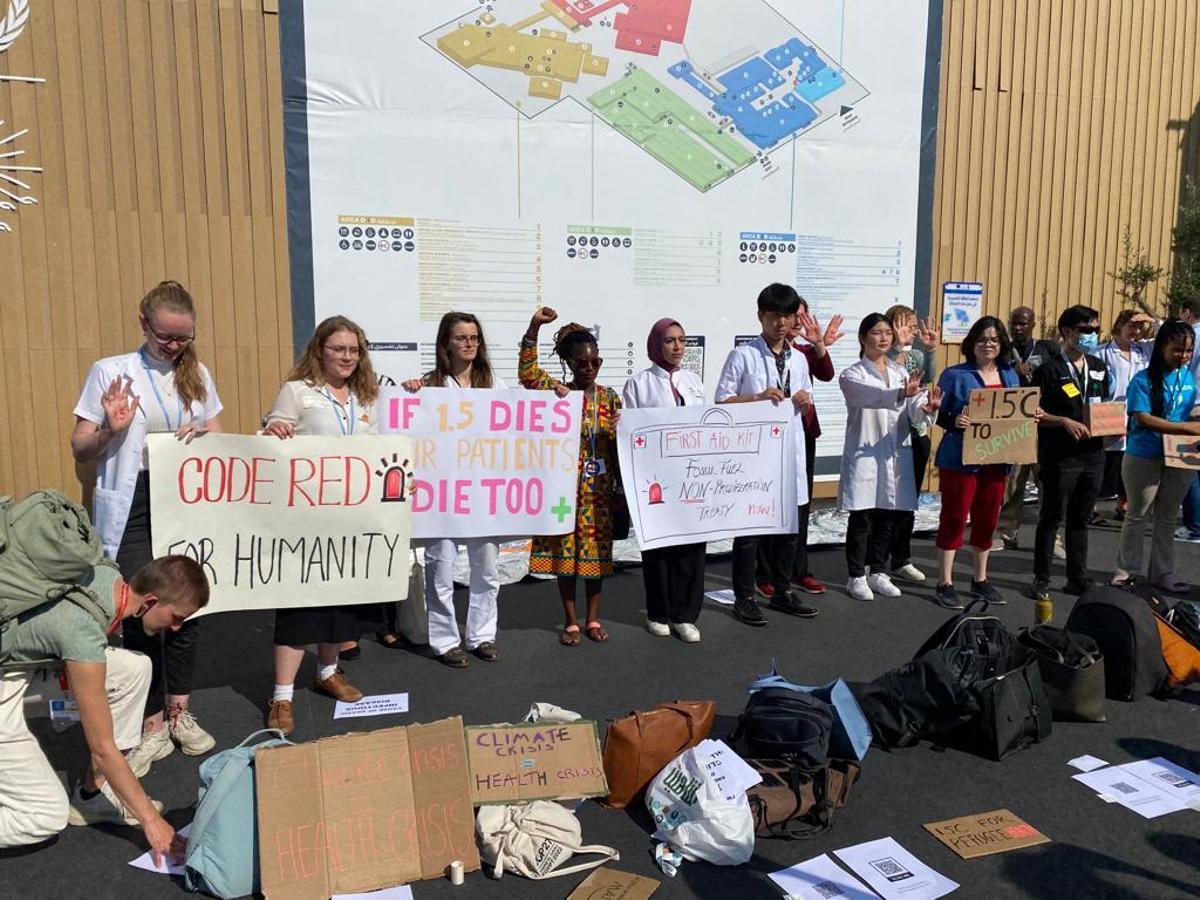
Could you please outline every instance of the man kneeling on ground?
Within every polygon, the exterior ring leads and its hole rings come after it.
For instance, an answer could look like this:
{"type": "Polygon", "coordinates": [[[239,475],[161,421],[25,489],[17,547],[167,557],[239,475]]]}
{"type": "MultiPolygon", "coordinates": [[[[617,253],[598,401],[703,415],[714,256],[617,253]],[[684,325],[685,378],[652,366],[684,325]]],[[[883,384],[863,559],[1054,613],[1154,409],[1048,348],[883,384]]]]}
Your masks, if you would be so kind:
{"type": "Polygon", "coordinates": [[[143,712],[151,676],[151,661],[140,653],[109,647],[107,639],[130,617],[140,618],[147,634],[178,630],[186,619],[208,603],[209,585],[200,566],[185,556],[167,556],[152,561],[125,583],[114,566],[97,566],[90,587],[109,617],[108,632],[91,613],[69,599],[54,600],[20,614],[0,634],[0,666],[54,660],[63,661],[92,761],[82,781],[70,799],[24,720],[23,699],[33,677],[31,669],[0,671],[0,848],[37,843],[62,831],[68,825],[115,823],[141,826],[157,862],[165,852],[180,853],[182,842],[161,815],[161,804],[148,798],[121,751],[136,748],[141,738],[143,712]]]}

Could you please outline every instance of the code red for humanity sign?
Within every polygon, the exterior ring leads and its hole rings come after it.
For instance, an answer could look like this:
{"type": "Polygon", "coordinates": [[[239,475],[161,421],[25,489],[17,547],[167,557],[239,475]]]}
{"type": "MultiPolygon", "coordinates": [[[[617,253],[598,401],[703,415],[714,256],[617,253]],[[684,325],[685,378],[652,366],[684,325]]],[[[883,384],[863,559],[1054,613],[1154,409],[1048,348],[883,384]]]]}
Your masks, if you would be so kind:
{"type": "Polygon", "coordinates": [[[552,391],[428,388],[412,393],[400,388],[384,388],[378,402],[379,432],[408,434],[413,440],[412,530],[414,538],[454,538],[564,534],[574,529],[580,449],[581,391],[560,398],[552,391]]]}
{"type": "Polygon", "coordinates": [[[155,555],[184,554],[200,562],[213,588],[210,603],[202,612],[344,604],[403,599],[407,594],[412,487],[411,442],[404,436],[304,436],[282,441],[275,437],[208,434],[186,445],[170,435],[149,435],[151,506],[155,555]]]}

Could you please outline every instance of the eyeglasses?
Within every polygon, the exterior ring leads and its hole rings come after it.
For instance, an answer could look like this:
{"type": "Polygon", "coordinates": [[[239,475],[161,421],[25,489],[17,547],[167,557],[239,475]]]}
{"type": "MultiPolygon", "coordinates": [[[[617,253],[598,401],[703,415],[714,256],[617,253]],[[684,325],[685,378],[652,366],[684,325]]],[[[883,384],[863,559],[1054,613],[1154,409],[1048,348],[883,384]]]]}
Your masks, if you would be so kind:
{"type": "Polygon", "coordinates": [[[585,358],[574,360],[572,364],[575,369],[584,370],[599,370],[605,360],[599,357],[593,358],[585,358]]]}
{"type": "Polygon", "coordinates": [[[481,337],[478,335],[460,335],[451,337],[450,340],[461,345],[476,345],[481,343],[481,337]]]}
{"type": "Polygon", "coordinates": [[[194,334],[184,336],[163,334],[159,332],[150,325],[149,322],[143,319],[143,327],[157,342],[165,346],[173,343],[180,346],[186,346],[195,340],[194,334]]]}
{"type": "Polygon", "coordinates": [[[976,345],[1000,345],[1000,339],[996,337],[981,337],[976,340],[976,345]]]}
{"type": "Polygon", "coordinates": [[[340,346],[324,345],[323,349],[335,356],[351,358],[359,358],[362,354],[361,348],[357,345],[353,346],[340,346]]]}

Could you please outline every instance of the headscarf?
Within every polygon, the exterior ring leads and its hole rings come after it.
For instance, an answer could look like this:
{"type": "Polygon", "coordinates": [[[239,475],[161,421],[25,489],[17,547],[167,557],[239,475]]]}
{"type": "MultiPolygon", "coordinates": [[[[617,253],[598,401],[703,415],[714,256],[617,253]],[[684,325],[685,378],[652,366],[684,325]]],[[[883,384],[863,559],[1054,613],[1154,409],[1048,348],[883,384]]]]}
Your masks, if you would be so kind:
{"type": "Polygon", "coordinates": [[[647,351],[649,359],[668,373],[668,380],[677,405],[683,405],[683,399],[673,380],[674,373],[679,370],[679,366],[672,364],[667,360],[663,351],[663,345],[667,330],[674,325],[683,328],[679,321],[669,318],[661,318],[652,327],[647,338],[647,351]]]}

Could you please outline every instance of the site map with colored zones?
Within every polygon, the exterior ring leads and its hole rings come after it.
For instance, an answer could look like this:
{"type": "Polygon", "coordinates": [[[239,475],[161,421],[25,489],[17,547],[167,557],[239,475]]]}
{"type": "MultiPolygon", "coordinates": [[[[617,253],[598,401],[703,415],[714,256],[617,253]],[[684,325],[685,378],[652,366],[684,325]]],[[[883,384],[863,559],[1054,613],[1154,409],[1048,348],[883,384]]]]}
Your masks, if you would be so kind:
{"type": "Polygon", "coordinates": [[[697,189],[705,192],[756,163],[763,155],[805,135],[826,120],[859,103],[869,92],[830,56],[762,0],[746,0],[731,17],[727,5],[688,0],[498,0],[470,11],[422,36],[423,41],[530,119],[570,97],[697,189]]]}

